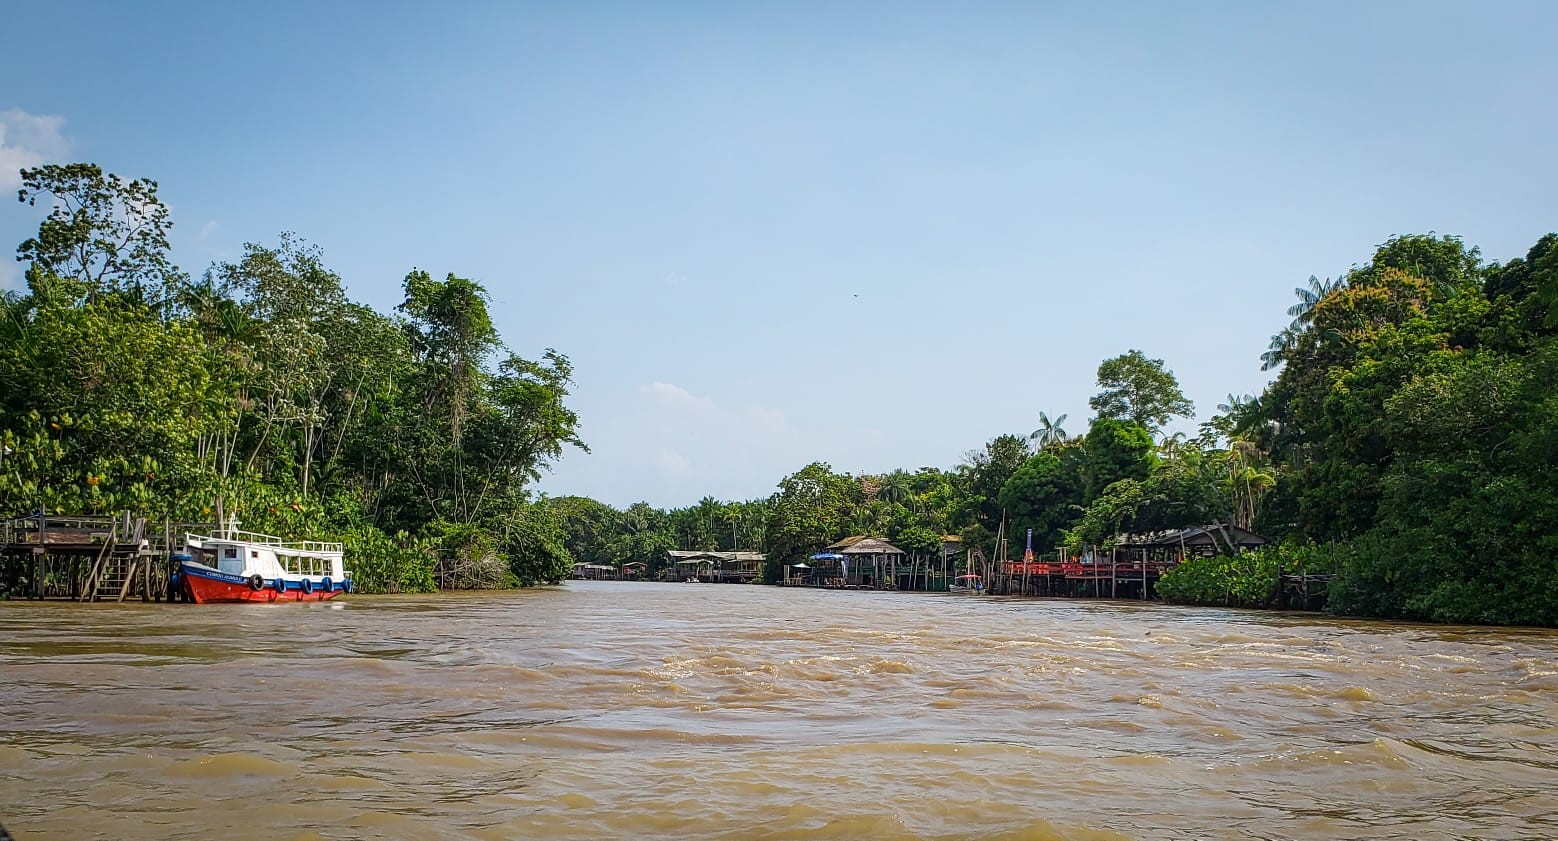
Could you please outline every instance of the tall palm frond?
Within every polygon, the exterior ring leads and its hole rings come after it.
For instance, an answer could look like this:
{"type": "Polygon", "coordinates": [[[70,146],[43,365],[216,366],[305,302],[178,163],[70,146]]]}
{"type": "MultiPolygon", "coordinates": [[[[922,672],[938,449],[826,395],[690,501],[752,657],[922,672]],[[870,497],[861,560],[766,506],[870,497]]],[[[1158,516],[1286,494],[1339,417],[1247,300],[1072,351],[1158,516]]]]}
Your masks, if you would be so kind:
{"type": "Polygon", "coordinates": [[[1268,350],[1261,354],[1262,365],[1261,371],[1271,370],[1285,363],[1289,354],[1296,347],[1303,330],[1295,324],[1287,327],[1278,333],[1272,336],[1268,350]]]}
{"type": "Polygon", "coordinates": [[[1287,309],[1287,314],[1294,318],[1294,325],[1307,325],[1312,318],[1314,309],[1325,296],[1345,286],[1345,276],[1339,276],[1333,280],[1329,278],[1323,281],[1311,274],[1306,287],[1298,287],[1293,291],[1298,301],[1287,309]]]}
{"type": "Polygon", "coordinates": [[[881,477],[876,487],[875,494],[876,498],[890,503],[894,503],[913,508],[915,500],[909,482],[909,475],[901,470],[896,470],[881,477]]]}
{"type": "Polygon", "coordinates": [[[1070,436],[1062,426],[1069,415],[1063,413],[1052,419],[1043,410],[1039,414],[1040,426],[1028,436],[1033,451],[1039,451],[1052,444],[1064,443],[1070,436]]]}

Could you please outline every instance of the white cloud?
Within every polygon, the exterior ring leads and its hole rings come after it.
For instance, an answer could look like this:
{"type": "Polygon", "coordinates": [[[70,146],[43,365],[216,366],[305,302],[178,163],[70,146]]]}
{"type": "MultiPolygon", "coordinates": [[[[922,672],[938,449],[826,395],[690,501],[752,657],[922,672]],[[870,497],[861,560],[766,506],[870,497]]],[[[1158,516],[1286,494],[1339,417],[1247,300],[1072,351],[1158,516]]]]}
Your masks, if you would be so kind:
{"type": "Polygon", "coordinates": [[[19,170],[45,163],[64,161],[69,149],[69,141],[60,133],[65,121],[63,116],[33,115],[19,109],[0,111],[0,189],[11,190],[21,186],[19,170]]]}
{"type": "Polygon", "coordinates": [[[199,233],[199,237],[202,241],[208,239],[213,232],[218,228],[218,223],[213,220],[206,222],[202,227],[199,233]]]}
{"type": "Polygon", "coordinates": [[[714,402],[710,399],[694,395],[686,389],[674,384],[657,381],[641,387],[641,391],[654,396],[656,400],[665,405],[672,406],[694,408],[702,410],[713,410],[715,406],[714,402]]]}

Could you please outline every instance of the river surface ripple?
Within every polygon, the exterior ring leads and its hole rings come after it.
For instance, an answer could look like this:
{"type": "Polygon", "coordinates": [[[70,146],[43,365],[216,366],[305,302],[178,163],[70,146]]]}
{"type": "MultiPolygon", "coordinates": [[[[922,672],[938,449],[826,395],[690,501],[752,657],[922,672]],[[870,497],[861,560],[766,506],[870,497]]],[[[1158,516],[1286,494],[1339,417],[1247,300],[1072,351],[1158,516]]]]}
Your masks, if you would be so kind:
{"type": "Polygon", "coordinates": [[[406,597],[350,597],[328,605],[201,606],[0,603],[0,821],[22,841],[46,839],[979,838],[1018,839],[1552,839],[1558,831],[1558,632],[1421,626],[1140,604],[800,590],[745,586],[577,582],[541,591],[406,597]]]}

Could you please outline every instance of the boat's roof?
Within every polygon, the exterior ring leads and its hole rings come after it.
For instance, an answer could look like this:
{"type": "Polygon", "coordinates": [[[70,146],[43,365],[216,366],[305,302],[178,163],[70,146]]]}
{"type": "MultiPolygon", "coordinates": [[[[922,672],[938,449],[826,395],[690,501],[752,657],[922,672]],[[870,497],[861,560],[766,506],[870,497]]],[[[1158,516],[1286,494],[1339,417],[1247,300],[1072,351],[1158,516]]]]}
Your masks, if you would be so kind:
{"type": "Polygon", "coordinates": [[[318,556],[343,554],[344,548],[342,543],[314,541],[289,541],[279,537],[249,532],[229,530],[214,536],[187,534],[187,544],[203,548],[208,546],[221,545],[266,548],[279,553],[318,556]]]}

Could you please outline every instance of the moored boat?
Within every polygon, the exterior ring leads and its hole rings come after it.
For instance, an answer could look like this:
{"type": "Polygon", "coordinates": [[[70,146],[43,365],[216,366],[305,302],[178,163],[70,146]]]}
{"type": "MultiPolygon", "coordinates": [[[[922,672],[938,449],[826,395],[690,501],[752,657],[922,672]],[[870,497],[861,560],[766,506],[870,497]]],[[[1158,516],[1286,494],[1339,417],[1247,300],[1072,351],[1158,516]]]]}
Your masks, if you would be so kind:
{"type": "Polygon", "coordinates": [[[195,603],[303,601],[325,601],[352,589],[351,573],[345,569],[342,544],[310,541],[290,542],[271,536],[225,529],[219,536],[185,535],[186,552],[174,556],[179,563],[179,590],[195,603]]]}
{"type": "Polygon", "coordinates": [[[948,585],[948,592],[954,594],[972,595],[982,594],[984,590],[981,577],[977,575],[958,575],[954,582],[948,585]]]}

